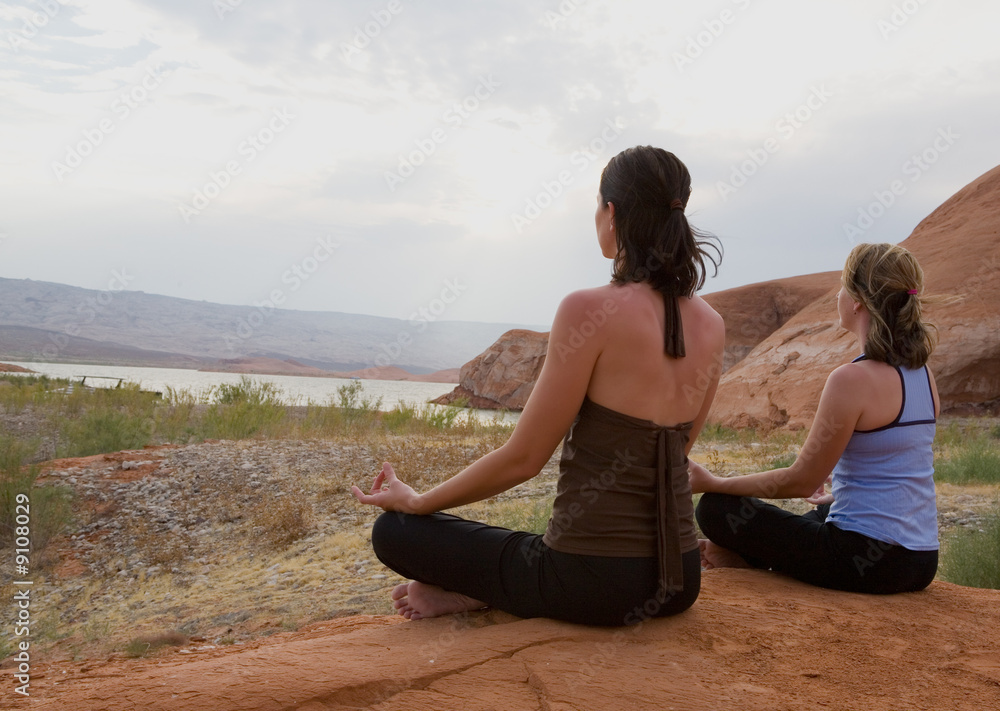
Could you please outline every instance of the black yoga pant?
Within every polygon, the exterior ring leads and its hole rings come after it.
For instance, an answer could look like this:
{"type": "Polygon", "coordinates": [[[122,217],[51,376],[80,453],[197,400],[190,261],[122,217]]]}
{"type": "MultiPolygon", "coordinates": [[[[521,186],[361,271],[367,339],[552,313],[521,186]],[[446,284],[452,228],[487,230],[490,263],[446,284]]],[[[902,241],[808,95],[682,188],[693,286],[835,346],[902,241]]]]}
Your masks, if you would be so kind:
{"type": "Polygon", "coordinates": [[[635,624],[650,618],[678,614],[692,605],[700,590],[700,556],[697,549],[683,555],[684,588],[679,592],[658,595],[658,559],[580,555],[557,552],[544,544],[540,535],[508,530],[441,513],[422,516],[385,512],[376,520],[372,533],[373,548],[380,561],[403,577],[458,592],[520,617],[544,617],[584,624],[611,626],[635,624]]]}
{"type": "Polygon", "coordinates": [[[774,570],[814,585],[845,591],[884,594],[922,590],[933,580],[937,567],[938,551],[914,551],[874,539],[859,533],[843,530],[825,521],[830,505],[819,507],[801,516],[754,498],[706,492],[701,498],[696,510],[697,521],[703,533],[714,543],[739,554],[754,567],[774,570]]]}

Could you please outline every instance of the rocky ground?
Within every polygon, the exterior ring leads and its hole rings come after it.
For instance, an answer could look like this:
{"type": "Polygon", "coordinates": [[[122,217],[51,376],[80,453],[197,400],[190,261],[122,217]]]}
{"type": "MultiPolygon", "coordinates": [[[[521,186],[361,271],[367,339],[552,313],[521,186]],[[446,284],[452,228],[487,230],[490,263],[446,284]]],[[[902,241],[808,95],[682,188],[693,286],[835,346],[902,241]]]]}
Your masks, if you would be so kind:
{"type": "MultiPolygon", "coordinates": [[[[493,447],[488,441],[458,442],[445,438],[399,436],[368,442],[304,441],[215,441],[183,446],[167,446],[45,463],[41,482],[68,487],[75,493],[75,518],[69,535],[58,538],[48,551],[48,568],[35,572],[35,647],[57,657],[79,658],[122,650],[131,639],[173,632],[225,645],[295,628],[307,622],[361,613],[391,612],[386,589],[398,581],[372,555],[367,532],[377,512],[356,503],[349,491],[350,484],[367,485],[384,460],[406,463],[397,469],[417,486],[456,471],[493,447]]],[[[539,478],[507,494],[505,499],[543,498],[554,490],[554,461],[539,478]]],[[[0,594],[14,593],[7,574],[0,594]]],[[[5,619],[13,612],[7,605],[0,613],[5,619]]]]}
{"type": "MultiPolygon", "coordinates": [[[[76,511],[70,533],[52,544],[47,568],[35,571],[34,650],[50,659],[81,659],[126,653],[128,643],[170,633],[208,645],[238,644],[321,620],[359,614],[391,614],[387,591],[398,579],[372,556],[367,535],[376,512],[355,502],[348,492],[351,484],[365,485],[385,460],[397,463],[399,475],[419,488],[457,471],[500,443],[497,439],[383,435],[369,440],[278,440],[214,441],[52,461],[44,465],[43,481],[73,489],[76,511]]],[[[775,455],[795,449],[794,440],[764,443],[700,443],[692,456],[724,472],[763,468],[775,455]]],[[[996,488],[940,485],[939,514],[942,530],[977,526],[997,498],[996,488]]],[[[512,526],[502,516],[525,509],[515,502],[546,502],[553,496],[557,461],[554,456],[539,477],[505,494],[499,503],[468,508],[458,512],[512,526]]],[[[0,591],[6,599],[15,591],[7,574],[0,591]]],[[[12,607],[0,609],[2,625],[12,624],[12,607]]]]}

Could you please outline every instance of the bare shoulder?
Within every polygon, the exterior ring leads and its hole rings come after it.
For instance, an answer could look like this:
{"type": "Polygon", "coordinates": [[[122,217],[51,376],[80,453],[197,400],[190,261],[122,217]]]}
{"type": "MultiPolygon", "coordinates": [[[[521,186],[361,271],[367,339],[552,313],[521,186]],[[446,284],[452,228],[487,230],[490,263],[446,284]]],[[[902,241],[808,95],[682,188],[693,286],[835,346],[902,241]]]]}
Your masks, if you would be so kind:
{"type": "Polygon", "coordinates": [[[870,385],[872,375],[869,369],[863,366],[864,361],[844,364],[834,369],[827,378],[826,388],[836,388],[842,391],[855,392],[870,385]]]}
{"type": "Polygon", "coordinates": [[[584,289],[571,292],[564,297],[560,303],[559,311],[574,312],[583,309],[593,308],[601,305],[604,301],[614,298],[614,294],[611,290],[611,285],[584,289]]]}
{"type": "Polygon", "coordinates": [[[887,394],[886,388],[898,388],[898,375],[893,367],[884,363],[868,360],[844,364],[834,369],[828,377],[825,390],[830,391],[830,395],[847,397],[860,402],[868,402],[873,396],[880,398],[887,394]]]}
{"type": "Polygon", "coordinates": [[[603,286],[580,290],[572,292],[565,297],[560,304],[559,311],[566,316],[586,317],[601,313],[608,315],[614,314],[620,311],[632,309],[640,305],[643,299],[635,297],[643,291],[640,284],[609,284],[603,286]]]}
{"type": "Polygon", "coordinates": [[[702,297],[695,295],[690,300],[691,308],[704,320],[703,325],[714,330],[721,330],[724,334],[725,324],[723,317],[706,301],[702,297]]]}

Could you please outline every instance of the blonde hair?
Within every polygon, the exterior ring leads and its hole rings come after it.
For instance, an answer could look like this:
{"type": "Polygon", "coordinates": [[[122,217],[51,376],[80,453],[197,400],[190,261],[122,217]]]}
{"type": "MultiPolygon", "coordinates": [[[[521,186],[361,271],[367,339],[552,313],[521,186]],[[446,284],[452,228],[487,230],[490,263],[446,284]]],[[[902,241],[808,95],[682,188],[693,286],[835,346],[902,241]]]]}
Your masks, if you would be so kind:
{"type": "Polygon", "coordinates": [[[863,306],[870,315],[870,323],[864,345],[864,352],[868,358],[895,366],[918,368],[925,365],[936,344],[936,328],[922,319],[923,272],[913,255],[903,247],[886,243],[856,245],[848,257],[842,275],[842,285],[849,296],[863,306]]]}

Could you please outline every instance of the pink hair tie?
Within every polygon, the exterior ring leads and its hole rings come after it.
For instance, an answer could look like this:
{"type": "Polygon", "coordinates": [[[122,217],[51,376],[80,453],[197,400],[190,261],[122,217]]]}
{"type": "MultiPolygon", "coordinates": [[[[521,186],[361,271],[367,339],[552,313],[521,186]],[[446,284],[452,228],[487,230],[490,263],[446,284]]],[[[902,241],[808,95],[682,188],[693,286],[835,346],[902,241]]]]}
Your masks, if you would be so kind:
{"type": "Polygon", "coordinates": [[[918,290],[916,289],[911,289],[907,291],[907,294],[911,295],[915,295],[918,294],[918,290]]]}

